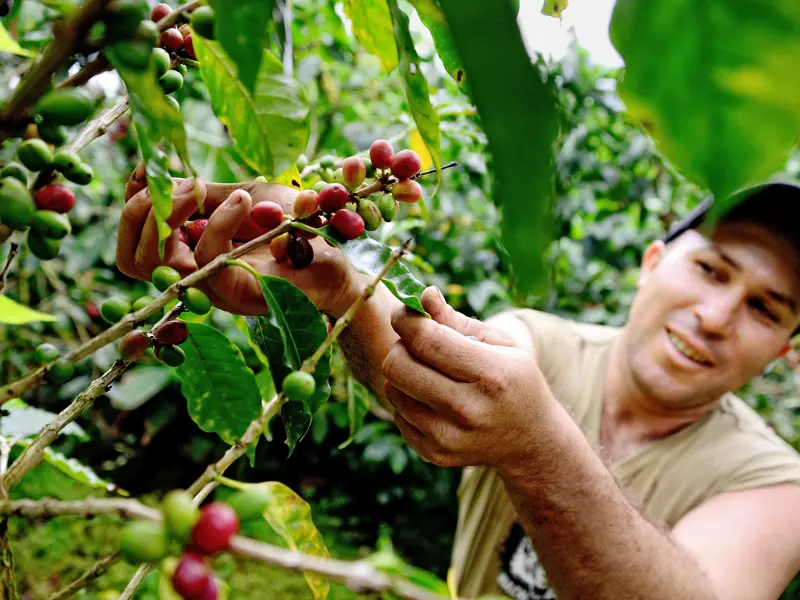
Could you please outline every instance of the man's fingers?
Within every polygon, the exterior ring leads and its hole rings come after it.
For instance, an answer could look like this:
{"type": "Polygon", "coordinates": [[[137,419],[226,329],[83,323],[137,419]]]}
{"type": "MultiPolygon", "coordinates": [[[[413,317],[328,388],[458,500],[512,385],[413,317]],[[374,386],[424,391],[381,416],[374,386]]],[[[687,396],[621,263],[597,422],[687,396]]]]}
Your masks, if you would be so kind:
{"type": "MultiPolygon", "coordinates": [[[[245,190],[235,190],[211,215],[205,230],[194,251],[195,259],[199,267],[203,267],[219,255],[233,250],[232,238],[245,220],[249,218],[251,207],[251,197],[245,190]]],[[[205,281],[216,296],[223,298],[235,295],[235,291],[242,278],[251,276],[238,268],[227,267],[205,281]]]]}
{"type": "Polygon", "coordinates": [[[431,286],[425,289],[421,297],[423,308],[430,314],[434,321],[458,332],[467,337],[471,336],[482,342],[493,345],[510,346],[515,346],[515,342],[504,334],[488,326],[479,320],[471,318],[455,310],[448,304],[439,289],[431,286]]]}
{"type": "MultiPolygon", "coordinates": [[[[137,270],[147,279],[152,272],[157,266],[169,262],[179,245],[177,240],[178,234],[174,231],[167,243],[164,261],[160,258],[158,249],[159,237],[155,213],[152,209],[149,213],[141,232],[134,257],[134,263],[137,270]]],[[[197,201],[196,193],[200,193],[201,197],[205,194],[205,184],[198,179],[196,190],[191,179],[186,179],[177,185],[173,193],[173,210],[167,221],[168,226],[174,230],[178,229],[196,209],[197,201]]],[[[191,263],[175,265],[171,265],[182,273],[195,264],[193,258],[191,263]]]]}
{"type": "Polygon", "coordinates": [[[126,184],[125,193],[125,203],[140,191],[145,188],[147,184],[146,180],[145,167],[144,162],[140,161],[135,168],[126,184]]]}

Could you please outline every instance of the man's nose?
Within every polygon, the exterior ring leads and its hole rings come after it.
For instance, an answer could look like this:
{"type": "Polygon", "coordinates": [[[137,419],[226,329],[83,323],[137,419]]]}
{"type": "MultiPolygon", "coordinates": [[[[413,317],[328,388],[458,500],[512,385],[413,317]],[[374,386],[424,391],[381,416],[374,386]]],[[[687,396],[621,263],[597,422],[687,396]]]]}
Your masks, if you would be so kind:
{"type": "Polygon", "coordinates": [[[710,336],[719,337],[725,337],[730,333],[741,305],[741,296],[732,290],[716,293],[709,295],[695,306],[695,313],[698,319],[701,331],[710,336]]]}

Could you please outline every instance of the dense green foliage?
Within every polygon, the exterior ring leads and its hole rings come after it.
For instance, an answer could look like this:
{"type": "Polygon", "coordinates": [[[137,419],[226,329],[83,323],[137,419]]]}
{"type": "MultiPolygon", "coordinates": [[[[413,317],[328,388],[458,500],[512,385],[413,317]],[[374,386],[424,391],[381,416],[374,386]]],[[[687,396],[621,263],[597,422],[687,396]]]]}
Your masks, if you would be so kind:
{"type": "MultiPolygon", "coordinates": [[[[346,157],[365,150],[379,136],[420,152],[425,170],[456,160],[460,165],[423,180],[425,203],[401,206],[399,217],[370,236],[392,246],[413,235],[416,247],[406,265],[421,282],[439,286],[455,309],[482,318],[513,306],[530,306],[596,323],[622,325],[633,295],[642,250],[707,193],[681,176],[672,162],[701,168],[698,180],[724,191],[731,182],[716,180],[718,165],[686,153],[683,132],[667,132],[680,158],[670,162],[649,132],[626,113],[616,90],[622,74],[591,66],[586,53],[575,46],[563,61],[525,64],[549,91],[558,128],[552,204],[526,195],[518,164],[507,164],[508,154],[490,152],[506,122],[481,121],[466,91],[478,92],[477,109],[506,110],[502,98],[486,97],[488,67],[467,54],[464,65],[477,79],[463,81],[458,52],[465,50],[446,35],[428,1],[411,2],[436,40],[419,30],[398,49],[387,31],[366,32],[379,16],[359,12],[359,2],[295,0],[290,16],[283,1],[255,49],[271,49],[244,71],[238,68],[254,50],[232,46],[231,38],[195,42],[201,70],[190,68],[174,96],[181,108],[177,113],[144,94],[131,100],[140,110],[137,122],[124,117],[80,154],[96,175],[82,188],[58,257],[43,262],[23,246],[3,295],[56,319],[0,326],[0,386],[36,366],[35,349],[46,341],[65,351],[109,328],[97,309],[108,297],[157,295],[152,285],[130,279],[116,269],[115,246],[125,181],[141,156],[137,144],[155,135],[154,114],[168,113],[174,152],[150,157],[164,175],[189,176],[193,168],[204,181],[234,182],[283,173],[302,151],[312,163],[327,155],[346,157]],[[297,109],[289,122],[252,108],[247,90],[269,97],[278,95],[297,109]],[[504,211],[527,212],[540,234],[530,246],[509,244],[508,228],[526,225],[526,218],[502,221],[504,211]],[[541,245],[547,287],[515,286],[522,268],[537,271],[539,265],[519,258],[541,245]],[[279,58],[291,46],[294,78],[283,75],[279,58]],[[496,194],[497,181],[513,183],[513,203],[496,194]],[[432,97],[409,74],[410,64],[424,72],[432,97]],[[245,87],[220,96],[234,71],[245,87]],[[300,123],[308,126],[307,138],[295,134],[300,123]],[[283,19],[291,18],[290,40],[283,19]],[[298,99],[308,98],[307,113],[298,99]]],[[[111,486],[111,492],[153,497],[189,484],[236,439],[276,388],[257,339],[281,337],[269,319],[246,319],[215,309],[206,315],[183,315],[190,324],[185,364],[176,371],[149,356],[127,371],[52,448],[90,467],[79,482],[55,459],[32,470],[14,491],[17,497],[79,498],[111,486]],[[250,368],[257,376],[235,390],[230,383],[250,368]],[[208,393],[227,400],[215,406],[201,402],[208,393]],[[217,359],[239,371],[210,369],[217,359]]],[[[455,522],[458,473],[421,462],[335,352],[315,374],[319,398],[311,397],[299,412],[284,412],[284,424],[275,424],[226,475],[246,482],[281,481],[308,500],[331,555],[348,558],[374,549],[382,526],[388,526],[396,549],[411,562],[445,577],[455,522]],[[299,445],[287,449],[286,435],[299,445]]],[[[14,519],[10,534],[16,546],[20,589],[46,596],[118,545],[118,520],[105,518],[88,524],[70,517],[36,525],[14,519]],[[40,573],[57,573],[43,583],[40,573]]],[[[800,448],[800,411],[793,369],[800,360],[791,352],[743,392],[785,439],[800,448]]],[[[215,565],[236,599],[266,588],[275,598],[312,597],[302,578],[220,557],[215,565]]],[[[45,384],[24,397],[28,406],[58,412],[118,358],[115,345],[107,345],[80,362],[66,385],[45,384]]],[[[3,22],[24,48],[38,52],[50,38],[52,20],[71,4],[23,0],[3,22]]],[[[325,336],[324,322],[279,281],[263,278],[266,297],[309,330],[306,350],[313,350],[325,336]]],[[[108,599],[126,585],[135,568],[120,563],[93,584],[87,597],[108,599]]],[[[122,94],[116,76],[102,76],[88,84],[96,103],[111,108],[122,94]]],[[[0,102],[7,99],[27,58],[2,53],[0,102]]],[[[286,545],[266,521],[251,536],[286,545]]],[[[395,289],[412,305],[414,289],[400,272],[395,289]]],[[[157,598],[158,577],[153,574],[136,597],[157,598]]],[[[359,255],[374,269],[388,254],[379,248],[359,255]]],[[[0,148],[0,166],[15,159],[17,140],[0,148]]],[[[300,366],[299,354],[274,368],[282,375],[300,366]]],[[[550,187],[546,178],[533,174],[532,196],[550,187]]],[[[1,430],[2,436],[31,436],[45,421],[21,431],[1,430]]],[[[800,178],[799,156],[784,165],[787,175],[800,178]]],[[[153,193],[160,212],[168,214],[164,189],[153,193]]],[[[354,597],[340,586],[332,586],[329,598],[354,597]]],[[[726,137],[693,151],[713,154],[726,137]]],[[[409,7],[391,0],[386,9],[396,15],[409,7]]],[[[253,30],[264,31],[263,23],[239,13],[253,30]]],[[[629,93],[647,99],[649,90],[631,84],[629,93]]],[[[618,16],[615,35],[624,40],[624,21],[618,16]]],[[[120,69],[131,88],[137,76],[120,69]]],[[[441,2],[446,14],[461,2],[441,2]]],[[[536,146],[525,161],[548,151],[536,146]]],[[[717,110],[713,95],[703,111],[717,110]]],[[[30,410],[21,403],[3,409],[30,410]]],[[[86,62],[80,55],[70,73],[86,62]]],[[[9,247],[0,246],[0,265],[9,247]]]]}

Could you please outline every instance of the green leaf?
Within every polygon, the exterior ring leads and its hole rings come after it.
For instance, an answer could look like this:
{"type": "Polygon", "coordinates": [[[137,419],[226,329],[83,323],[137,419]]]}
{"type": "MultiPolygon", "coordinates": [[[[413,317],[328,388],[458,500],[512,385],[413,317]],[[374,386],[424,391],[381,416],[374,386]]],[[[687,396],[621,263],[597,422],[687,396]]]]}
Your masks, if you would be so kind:
{"type": "Polygon", "coordinates": [[[244,161],[254,170],[268,178],[274,177],[289,169],[306,147],[309,135],[309,110],[304,91],[297,81],[283,75],[281,62],[265,49],[253,94],[236,78],[236,66],[218,43],[197,37],[194,42],[195,51],[200,64],[200,72],[209,92],[213,110],[222,123],[227,126],[236,148],[244,161]]]}
{"type": "Polygon", "coordinates": [[[157,147],[163,139],[174,148],[184,165],[192,172],[188,153],[187,138],[182,115],[167,99],[155,76],[155,66],[151,63],[147,69],[139,71],[130,68],[116,57],[113,45],[104,50],[105,55],[124,81],[128,92],[138,143],[146,169],[147,180],[152,199],[159,235],[159,254],[162,259],[167,238],[171,235],[172,229],[165,223],[172,211],[172,182],[169,171],[169,161],[167,155],[157,147]]]}
{"type": "Polygon", "coordinates": [[[503,242],[511,260],[517,284],[521,291],[528,292],[544,281],[544,257],[552,237],[551,208],[553,204],[554,146],[558,130],[555,96],[528,55],[517,24],[516,14],[508,0],[493,3],[491,12],[482,0],[440,0],[467,72],[471,96],[478,111],[492,157],[496,202],[502,206],[503,216],[502,228],[503,242]],[[475,44],[475,31],[480,31],[481,44],[475,44]]]}
{"type": "Polygon", "coordinates": [[[800,130],[800,80],[797,76],[797,59],[800,54],[800,4],[794,0],[778,0],[756,3],[739,0],[709,0],[702,9],[687,0],[657,4],[634,0],[618,0],[610,24],[611,40],[627,65],[619,91],[631,114],[643,124],[668,158],[686,176],[722,200],[737,189],[760,182],[782,168],[800,130]]]}
{"type": "MultiPolygon", "coordinates": [[[[310,299],[298,288],[286,280],[270,276],[260,276],[259,279],[268,309],[267,316],[245,317],[252,338],[267,358],[274,387],[280,392],[285,377],[291,372],[299,369],[305,360],[311,357],[327,336],[327,327],[324,320],[310,299]]],[[[330,395],[330,363],[331,353],[329,348],[319,361],[313,375],[316,383],[315,392],[306,403],[288,402],[282,407],[281,414],[285,425],[290,457],[296,445],[307,433],[313,416],[330,395]]]]}
{"type": "Polygon", "coordinates": [[[5,296],[0,295],[0,323],[16,325],[34,322],[51,322],[56,321],[56,317],[48,314],[42,313],[24,306],[5,296]]]}
{"type": "MultiPolygon", "coordinates": [[[[114,492],[127,496],[128,494],[111,483],[102,479],[90,468],[82,464],[74,458],[70,458],[47,447],[44,453],[43,460],[23,477],[21,481],[10,491],[13,498],[28,498],[37,499],[49,497],[61,500],[75,500],[97,495],[97,491],[114,492]]],[[[11,452],[12,461],[18,456],[22,449],[30,445],[33,440],[22,440],[17,442],[11,452]]]]}
{"type": "Polygon", "coordinates": [[[21,47],[16,40],[12,38],[2,23],[0,23],[0,52],[10,53],[28,58],[36,57],[36,53],[21,47]]]}
{"type": "Polygon", "coordinates": [[[347,16],[351,21],[353,33],[360,44],[367,52],[378,57],[385,72],[391,72],[398,64],[398,54],[393,38],[393,28],[391,15],[386,0],[345,0],[344,9],[347,16]]]}
{"type": "Polygon", "coordinates": [[[262,408],[261,398],[253,373],[247,366],[240,349],[222,333],[211,326],[188,322],[189,338],[180,346],[186,355],[186,361],[176,369],[182,383],[181,390],[188,403],[188,410],[191,417],[204,432],[216,432],[226,443],[233,444],[242,436],[251,422],[261,414],[262,408]]]}
{"type": "Polygon", "coordinates": [[[444,596],[450,596],[449,589],[446,583],[433,573],[424,570],[410,565],[396,553],[386,533],[382,530],[379,538],[377,551],[364,560],[379,570],[391,575],[402,578],[422,588],[444,596]]]}
{"type": "MultiPolygon", "coordinates": [[[[3,404],[3,409],[11,413],[6,416],[0,416],[0,435],[9,438],[23,438],[37,435],[39,431],[57,417],[57,414],[35,407],[29,406],[20,399],[13,399],[3,404]]],[[[73,421],[62,430],[61,434],[74,436],[81,441],[86,441],[90,439],[83,428],[73,421]]]]}
{"type": "Polygon", "coordinates": [[[464,83],[466,74],[443,12],[435,0],[409,0],[416,10],[421,20],[431,33],[437,52],[446,70],[460,86],[464,83]]]}
{"type": "MultiPolygon", "coordinates": [[[[344,251],[352,265],[359,271],[376,277],[390,257],[393,249],[369,237],[366,233],[357,239],[343,242],[334,235],[328,225],[319,229],[320,235],[344,251]]],[[[420,297],[425,288],[424,284],[415,277],[401,261],[397,261],[382,280],[393,295],[410,308],[428,316],[421,304],[420,297]]]]}
{"type": "Polygon", "coordinates": [[[395,41],[399,57],[399,66],[403,79],[406,96],[412,116],[433,160],[434,165],[437,171],[437,183],[432,195],[435,195],[441,182],[441,163],[439,117],[431,102],[428,83],[421,69],[421,60],[416,51],[409,28],[409,17],[398,7],[397,0],[388,0],[392,15],[395,41]]]}
{"type": "Polygon", "coordinates": [[[371,400],[371,395],[368,389],[355,379],[352,375],[348,375],[347,380],[347,398],[348,406],[349,438],[338,447],[342,450],[353,442],[355,436],[360,430],[366,415],[369,411],[371,400]]]}
{"type": "MultiPolygon", "coordinates": [[[[267,482],[253,485],[266,490],[271,498],[263,515],[267,522],[286,543],[290,549],[317,556],[331,557],[321,534],[313,522],[310,505],[291,489],[279,482],[267,482]]],[[[304,577],[311,590],[315,600],[323,600],[327,597],[329,589],[329,583],[326,578],[311,572],[304,572],[304,577]]]]}
{"type": "MultiPolygon", "coordinates": [[[[215,0],[214,8],[216,13],[215,34],[222,48],[237,67],[238,79],[250,92],[254,92],[258,73],[262,60],[263,50],[267,43],[267,26],[271,19],[275,0],[215,0]]],[[[193,39],[200,37],[193,34],[193,39]]]]}
{"type": "Polygon", "coordinates": [[[541,10],[541,13],[546,16],[552,16],[550,17],[560,18],[563,11],[568,7],[569,1],[567,0],[545,0],[541,10]]]}

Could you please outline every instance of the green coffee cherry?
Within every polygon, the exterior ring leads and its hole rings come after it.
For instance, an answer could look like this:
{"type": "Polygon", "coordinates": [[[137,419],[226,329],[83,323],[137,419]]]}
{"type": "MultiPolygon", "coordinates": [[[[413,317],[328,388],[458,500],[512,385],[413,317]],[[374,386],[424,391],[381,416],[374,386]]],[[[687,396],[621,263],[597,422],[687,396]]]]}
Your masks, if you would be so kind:
{"type": "Polygon", "coordinates": [[[71,151],[63,150],[56,153],[52,158],[52,167],[63,174],[73,171],[81,164],[81,160],[77,153],[71,151]]]}
{"type": "Polygon", "coordinates": [[[253,486],[237,492],[224,501],[236,512],[240,522],[261,518],[271,498],[269,493],[263,488],[253,486]]]}
{"type": "Polygon", "coordinates": [[[150,61],[155,66],[155,73],[157,78],[163,76],[170,68],[171,61],[168,52],[162,48],[158,47],[152,49],[150,61]]]}
{"type": "Polygon", "coordinates": [[[17,156],[23,165],[32,171],[39,171],[50,165],[53,160],[53,154],[47,143],[43,140],[37,138],[27,140],[21,143],[17,151],[17,156]]]}
{"type": "Polygon", "coordinates": [[[391,222],[397,216],[398,208],[398,203],[391,194],[384,194],[378,199],[377,205],[383,219],[387,222],[391,222]]]}
{"type": "Polygon", "coordinates": [[[175,69],[181,76],[185,78],[188,72],[187,66],[181,63],[175,67],[175,69]]]}
{"type": "Polygon", "coordinates": [[[100,311],[102,318],[110,324],[115,324],[131,312],[132,307],[128,300],[120,296],[114,296],[106,300],[101,304],[100,311]]]}
{"type": "Polygon", "coordinates": [[[34,357],[37,363],[41,365],[56,360],[60,355],[60,353],[56,346],[50,343],[42,343],[34,350],[34,357]]]}
{"type": "Polygon", "coordinates": [[[175,110],[180,111],[180,105],[179,103],[174,97],[170,96],[165,96],[167,100],[175,109],[175,110]]]}
{"type": "MultiPolygon", "coordinates": [[[[153,301],[153,297],[149,296],[142,296],[135,300],[132,306],[132,312],[137,312],[147,306],[153,301]]],[[[164,311],[163,307],[154,312],[154,313],[147,318],[145,322],[149,324],[155,324],[163,317],[164,311]]]]}
{"type": "Polygon", "coordinates": [[[67,142],[68,136],[67,128],[61,125],[56,125],[50,122],[43,121],[37,125],[37,131],[40,138],[46,142],[57,147],[61,146],[67,142]]]}
{"type": "Polygon", "coordinates": [[[70,380],[74,374],[74,365],[66,359],[59,359],[50,366],[46,375],[47,380],[55,384],[63,384],[70,380]]]}
{"type": "Polygon", "coordinates": [[[202,37],[212,40],[214,39],[214,26],[216,17],[214,9],[209,6],[201,6],[194,10],[191,15],[190,20],[191,25],[195,32],[202,37]]]}
{"type": "Polygon", "coordinates": [[[22,229],[30,224],[36,211],[36,206],[30,192],[26,186],[16,178],[10,177],[0,178],[0,222],[13,229],[22,229]]]}
{"type": "Polygon", "coordinates": [[[79,185],[87,185],[93,179],[94,173],[92,168],[86,162],[82,162],[73,169],[67,170],[63,172],[66,179],[79,185]]]}
{"type": "Polygon", "coordinates": [[[41,117],[43,121],[48,121],[52,124],[70,126],[77,125],[87,120],[94,110],[94,102],[82,92],[75,88],[58,88],[47,93],[40,98],[35,107],[35,114],[41,117]]]}
{"type": "Polygon", "coordinates": [[[16,179],[27,186],[28,173],[26,169],[19,163],[12,161],[4,166],[0,171],[0,179],[7,177],[11,177],[16,179]]]}
{"type": "Polygon", "coordinates": [[[169,366],[173,367],[177,367],[184,363],[185,359],[185,353],[180,347],[172,345],[165,345],[155,349],[155,354],[157,358],[169,366]]]}
{"type": "Polygon", "coordinates": [[[162,504],[162,511],[164,515],[166,528],[169,535],[180,542],[186,541],[189,537],[199,517],[200,513],[199,508],[194,505],[192,496],[183,490],[174,490],[167,493],[164,498],[162,504]]]}
{"type": "Polygon", "coordinates": [[[307,401],[314,393],[316,384],[312,375],[303,371],[294,371],[285,377],[283,381],[282,388],[283,393],[291,400],[302,402],[307,401]]]}
{"type": "Polygon", "coordinates": [[[343,169],[341,168],[337,168],[333,173],[333,177],[332,179],[333,183],[338,183],[344,185],[343,169]]]}
{"type": "Polygon", "coordinates": [[[318,159],[318,163],[322,169],[332,169],[335,164],[335,158],[331,155],[324,155],[318,159]]]}
{"type": "Polygon", "coordinates": [[[133,40],[131,41],[123,41],[113,45],[113,50],[118,60],[133,71],[143,71],[149,67],[153,45],[146,41],[133,40]]]}
{"type": "Polygon", "coordinates": [[[62,239],[71,233],[71,224],[67,215],[47,210],[37,210],[30,224],[32,230],[40,234],[45,237],[58,240],[62,239]]]}
{"type": "Polygon", "coordinates": [[[170,94],[180,89],[183,84],[183,78],[179,72],[171,69],[157,80],[166,94],[170,94]]]}
{"type": "Polygon", "coordinates": [[[44,261],[51,260],[57,257],[60,251],[61,240],[57,239],[46,237],[36,231],[31,230],[28,234],[27,241],[28,247],[31,253],[39,259],[44,261]]]}
{"type": "Polygon", "coordinates": [[[161,292],[163,292],[172,285],[179,282],[181,280],[181,276],[179,272],[173,268],[165,265],[161,265],[154,270],[152,276],[152,282],[156,288],[161,292]]]}
{"type": "Polygon", "coordinates": [[[144,19],[138,23],[136,35],[136,40],[147,43],[151,49],[157,44],[160,38],[160,32],[156,23],[150,19],[144,19]]]}
{"type": "Polygon", "coordinates": [[[200,315],[208,313],[212,307],[211,301],[205,293],[196,288],[188,288],[183,294],[181,300],[188,310],[193,313],[200,315]]]}
{"type": "Polygon", "coordinates": [[[358,206],[354,201],[348,201],[343,208],[354,212],[357,212],[358,206]]]}
{"type": "Polygon", "coordinates": [[[143,562],[156,563],[166,556],[168,549],[168,540],[164,523],[149,521],[135,521],[127,524],[123,531],[120,549],[123,556],[132,563],[139,563],[143,562]]]}
{"type": "Polygon", "coordinates": [[[141,22],[146,19],[149,13],[147,2],[142,0],[114,0],[108,4],[104,18],[106,29],[105,36],[106,40],[113,41],[129,40],[136,37],[139,31],[139,27],[141,22]]]}
{"type": "Polygon", "coordinates": [[[308,165],[308,158],[303,154],[302,154],[296,159],[295,164],[296,166],[299,171],[303,171],[308,165]]]}
{"type": "Polygon", "coordinates": [[[370,158],[362,158],[363,161],[366,167],[366,177],[371,178],[375,176],[375,168],[370,158]]]}
{"type": "Polygon", "coordinates": [[[357,213],[361,216],[364,221],[366,230],[371,231],[377,230],[382,225],[382,218],[381,213],[377,205],[373,201],[363,197],[359,202],[357,213]]]}
{"type": "Polygon", "coordinates": [[[312,188],[312,189],[318,193],[319,193],[324,189],[327,184],[325,181],[321,180],[321,181],[316,182],[312,188]]]}

